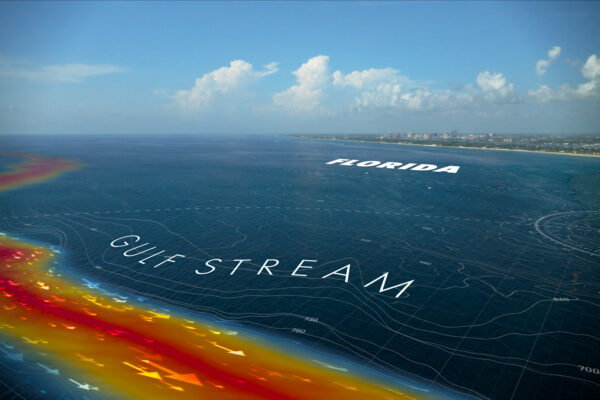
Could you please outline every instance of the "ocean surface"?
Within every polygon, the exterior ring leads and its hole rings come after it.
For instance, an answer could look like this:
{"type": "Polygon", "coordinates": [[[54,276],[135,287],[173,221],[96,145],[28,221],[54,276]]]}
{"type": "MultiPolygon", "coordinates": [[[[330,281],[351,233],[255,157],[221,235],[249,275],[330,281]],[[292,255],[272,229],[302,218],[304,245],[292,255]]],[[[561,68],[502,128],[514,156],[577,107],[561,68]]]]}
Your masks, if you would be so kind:
{"type": "MultiPolygon", "coordinates": [[[[53,246],[61,252],[61,271],[181,312],[198,314],[257,333],[267,341],[291,342],[391,380],[410,381],[428,390],[462,398],[493,399],[591,399],[600,397],[600,318],[600,158],[528,153],[309,140],[278,136],[25,136],[0,138],[2,152],[24,152],[78,160],[86,166],[48,181],[0,193],[0,233],[53,246]],[[337,158],[461,166],[457,174],[355,167],[325,164],[337,158]],[[110,242],[129,234],[165,253],[139,264],[151,252],[128,257],[122,253],[130,247],[111,247],[110,242]],[[364,286],[387,272],[387,287],[413,280],[399,298],[395,289],[379,293],[380,281],[364,286]],[[280,261],[277,266],[257,274],[267,258],[280,261]],[[186,255],[154,268],[163,255],[186,255]],[[220,258],[211,274],[205,261],[220,258]],[[304,258],[311,267],[292,273],[304,258]],[[236,259],[249,259],[235,271],[236,259]]],[[[1,166],[19,161],[5,153],[0,155],[1,166]]],[[[10,382],[14,374],[4,369],[2,381],[10,382]]]]}

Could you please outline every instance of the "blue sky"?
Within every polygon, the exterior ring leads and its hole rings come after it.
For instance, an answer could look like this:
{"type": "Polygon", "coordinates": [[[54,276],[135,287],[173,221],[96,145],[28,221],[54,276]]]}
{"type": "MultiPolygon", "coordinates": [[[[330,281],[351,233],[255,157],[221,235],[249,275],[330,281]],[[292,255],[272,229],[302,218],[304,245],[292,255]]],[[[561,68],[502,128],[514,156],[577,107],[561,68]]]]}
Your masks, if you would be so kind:
{"type": "Polygon", "coordinates": [[[0,2],[0,133],[332,133],[406,131],[519,132],[598,132],[600,124],[600,4],[591,2],[434,2],[399,2],[262,2],[92,3],[0,2]]]}

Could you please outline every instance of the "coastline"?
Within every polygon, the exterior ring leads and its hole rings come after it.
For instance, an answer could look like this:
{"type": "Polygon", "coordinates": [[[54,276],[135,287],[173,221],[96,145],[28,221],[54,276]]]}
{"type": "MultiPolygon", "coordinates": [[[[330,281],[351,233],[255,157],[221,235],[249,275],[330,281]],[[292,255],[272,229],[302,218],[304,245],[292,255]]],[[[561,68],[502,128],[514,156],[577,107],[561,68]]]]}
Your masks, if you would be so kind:
{"type": "Polygon", "coordinates": [[[338,141],[343,142],[354,142],[371,143],[389,145],[417,146],[428,147],[435,147],[446,148],[461,149],[484,150],[500,151],[521,152],[543,154],[549,154],[571,156],[585,157],[600,158],[600,155],[592,154],[568,153],[559,152],[541,151],[532,150],[514,149],[493,148],[485,147],[457,146],[453,146],[429,144],[407,143],[396,143],[373,141],[368,140],[350,139],[315,138],[317,137],[307,138],[308,137],[290,136],[298,139],[302,139],[330,141],[334,142],[338,141]]]}

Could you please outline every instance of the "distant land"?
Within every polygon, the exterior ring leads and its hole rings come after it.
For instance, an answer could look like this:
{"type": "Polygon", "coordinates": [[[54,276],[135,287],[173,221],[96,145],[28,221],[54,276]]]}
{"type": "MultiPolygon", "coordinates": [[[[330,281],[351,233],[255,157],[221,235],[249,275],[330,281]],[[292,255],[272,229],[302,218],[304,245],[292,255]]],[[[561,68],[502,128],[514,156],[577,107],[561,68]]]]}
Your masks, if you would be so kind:
{"type": "Polygon", "coordinates": [[[325,140],[334,140],[368,142],[395,144],[432,146],[464,148],[537,152],[584,156],[600,156],[600,134],[593,135],[569,134],[523,134],[519,135],[514,134],[477,133],[459,134],[456,130],[449,133],[407,133],[324,135],[290,135],[297,138],[325,140]]]}

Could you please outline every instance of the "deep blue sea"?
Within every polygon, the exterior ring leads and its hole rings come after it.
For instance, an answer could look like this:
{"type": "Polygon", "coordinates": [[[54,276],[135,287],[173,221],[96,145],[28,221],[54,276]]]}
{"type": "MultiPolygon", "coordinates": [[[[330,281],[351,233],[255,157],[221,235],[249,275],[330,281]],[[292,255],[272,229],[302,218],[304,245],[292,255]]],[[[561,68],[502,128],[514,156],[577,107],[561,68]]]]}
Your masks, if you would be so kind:
{"type": "MultiPolygon", "coordinates": [[[[134,135],[130,136],[7,136],[0,138],[1,151],[22,151],[79,160],[86,166],[52,180],[0,193],[0,232],[52,245],[61,250],[61,268],[73,275],[174,309],[197,313],[279,340],[287,340],[388,376],[412,380],[427,388],[458,397],[489,399],[600,399],[600,354],[600,158],[516,152],[297,139],[283,136],[170,136],[134,135]],[[151,260],[142,266],[139,256],[125,257],[122,249],[109,246],[112,240],[132,233],[168,255],[181,254],[186,257],[154,268],[151,260]],[[461,166],[457,174],[355,167],[326,163],[337,158],[461,166]],[[363,287],[387,271],[387,286],[414,281],[397,299],[395,289],[379,293],[379,282],[363,287]],[[265,259],[278,259],[279,265],[257,275],[265,259]],[[299,270],[305,277],[291,275],[303,258],[314,268],[299,270]],[[210,259],[223,259],[209,275],[204,263],[210,259]],[[234,272],[235,259],[249,259],[234,272]]],[[[2,154],[2,166],[16,160],[2,154]]]]}

